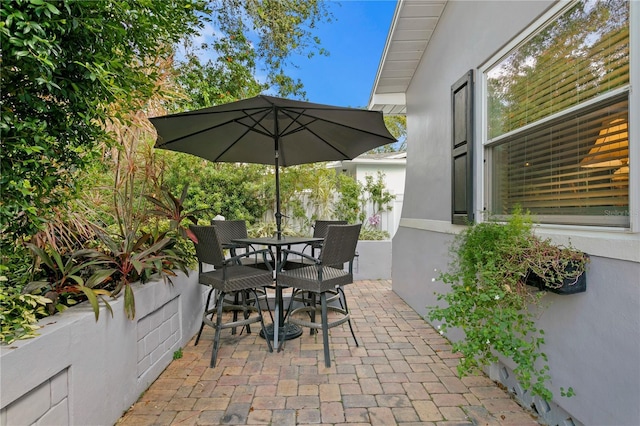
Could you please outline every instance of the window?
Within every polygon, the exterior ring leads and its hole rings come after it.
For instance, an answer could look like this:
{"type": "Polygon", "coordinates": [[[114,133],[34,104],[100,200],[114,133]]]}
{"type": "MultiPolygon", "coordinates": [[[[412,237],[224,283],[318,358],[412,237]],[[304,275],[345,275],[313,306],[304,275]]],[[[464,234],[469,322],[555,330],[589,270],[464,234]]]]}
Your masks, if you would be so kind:
{"type": "Polygon", "coordinates": [[[490,160],[489,177],[490,181],[489,208],[493,215],[509,214],[517,204],[535,214],[541,222],[550,223],[629,227],[629,144],[628,140],[629,110],[629,2],[622,0],[588,1],[574,3],[487,69],[485,73],[487,101],[486,140],[490,160]]]}

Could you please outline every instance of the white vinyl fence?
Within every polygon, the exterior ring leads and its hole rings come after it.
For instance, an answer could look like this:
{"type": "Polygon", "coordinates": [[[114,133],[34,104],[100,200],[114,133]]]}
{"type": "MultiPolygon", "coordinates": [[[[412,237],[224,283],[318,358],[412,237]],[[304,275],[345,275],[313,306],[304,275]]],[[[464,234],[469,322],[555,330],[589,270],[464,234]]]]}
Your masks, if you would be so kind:
{"type": "MultiPolygon", "coordinates": [[[[283,228],[286,227],[295,231],[311,234],[312,230],[313,217],[323,220],[331,220],[336,219],[332,205],[324,206],[320,206],[311,201],[308,194],[301,194],[299,199],[306,212],[306,218],[295,218],[284,203],[281,207],[283,216],[283,228]]],[[[376,227],[380,230],[387,231],[391,239],[398,228],[400,219],[403,199],[404,194],[393,194],[393,191],[389,190],[396,198],[392,201],[390,210],[379,213],[380,218],[376,227]]],[[[368,220],[374,216],[373,203],[369,201],[365,206],[366,216],[363,226],[371,227],[375,226],[368,220]]],[[[263,221],[268,223],[275,222],[274,214],[274,210],[269,210],[264,214],[263,221]]],[[[336,193],[333,198],[337,200],[338,194],[336,193]]]]}

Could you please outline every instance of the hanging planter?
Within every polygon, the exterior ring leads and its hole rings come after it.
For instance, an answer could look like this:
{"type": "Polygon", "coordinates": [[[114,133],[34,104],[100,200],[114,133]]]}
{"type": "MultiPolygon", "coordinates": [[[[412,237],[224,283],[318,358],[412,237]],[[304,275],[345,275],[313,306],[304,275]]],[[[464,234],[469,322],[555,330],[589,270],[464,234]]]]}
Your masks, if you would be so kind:
{"type": "Polygon", "coordinates": [[[532,239],[527,260],[529,267],[525,280],[525,284],[535,287],[543,291],[548,291],[558,294],[574,294],[586,291],[586,267],[590,260],[589,255],[574,248],[554,245],[548,240],[532,239]]]}
{"type": "Polygon", "coordinates": [[[567,277],[562,278],[561,283],[555,283],[542,277],[530,270],[525,282],[527,285],[535,287],[542,291],[547,291],[564,295],[580,293],[585,292],[587,284],[586,272],[582,271],[579,275],[573,276],[577,268],[575,265],[568,265],[566,271],[567,277]]]}

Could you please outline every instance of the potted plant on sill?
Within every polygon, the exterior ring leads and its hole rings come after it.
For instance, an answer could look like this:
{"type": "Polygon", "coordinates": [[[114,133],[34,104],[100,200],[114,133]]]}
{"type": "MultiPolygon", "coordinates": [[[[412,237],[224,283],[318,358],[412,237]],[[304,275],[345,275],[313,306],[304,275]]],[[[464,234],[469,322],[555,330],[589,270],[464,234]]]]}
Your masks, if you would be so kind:
{"type": "Polygon", "coordinates": [[[530,245],[526,259],[528,266],[528,274],[525,279],[525,284],[532,286],[544,291],[548,291],[558,294],[574,294],[586,291],[586,268],[590,260],[588,254],[569,247],[554,244],[548,239],[541,239],[533,235],[530,239],[530,245]]]}
{"type": "MultiPolygon", "coordinates": [[[[576,277],[583,276],[589,257],[573,248],[554,246],[550,240],[541,239],[533,234],[531,217],[517,209],[506,223],[488,221],[471,225],[456,237],[450,249],[452,259],[447,272],[441,273],[438,279],[451,286],[450,292],[436,295],[438,300],[446,302],[446,306],[431,306],[428,316],[432,321],[441,321],[442,325],[438,327],[442,335],[449,328],[460,328],[465,334],[465,338],[452,344],[453,350],[463,355],[458,365],[458,373],[463,376],[497,362],[499,354],[514,361],[516,365],[514,372],[522,387],[548,401],[552,400],[553,395],[546,385],[550,378],[546,355],[542,350],[544,343],[544,331],[538,328],[536,321],[539,302],[545,293],[532,291],[526,280],[542,289],[560,287],[563,280],[576,281],[576,277]],[[567,269],[562,266],[572,265],[567,269]]],[[[573,389],[561,388],[562,396],[573,395],[573,389]]]]}

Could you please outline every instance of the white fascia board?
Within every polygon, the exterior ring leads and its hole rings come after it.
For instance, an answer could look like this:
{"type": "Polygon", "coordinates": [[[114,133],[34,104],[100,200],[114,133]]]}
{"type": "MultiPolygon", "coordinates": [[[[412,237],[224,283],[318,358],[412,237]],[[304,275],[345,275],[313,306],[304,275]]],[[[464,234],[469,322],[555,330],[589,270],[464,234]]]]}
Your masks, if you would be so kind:
{"type": "Polygon", "coordinates": [[[384,94],[373,94],[370,101],[368,109],[373,109],[374,105],[393,105],[406,106],[406,93],[386,93],[384,94]]]}
{"type": "Polygon", "coordinates": [[[370,96],[369,109],[371,109],[371,106],[376,104],[374,101],[380,80],[385,61],[391,45],[392,38],[400,16],[400,12],[403,6],[404,0],[398,0],[391,23],[389,32],[388,32],[383,51],[381,59],[379,63],[374,82],[370,96]]]}

